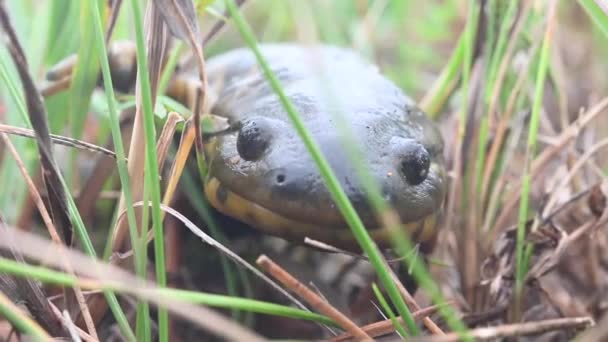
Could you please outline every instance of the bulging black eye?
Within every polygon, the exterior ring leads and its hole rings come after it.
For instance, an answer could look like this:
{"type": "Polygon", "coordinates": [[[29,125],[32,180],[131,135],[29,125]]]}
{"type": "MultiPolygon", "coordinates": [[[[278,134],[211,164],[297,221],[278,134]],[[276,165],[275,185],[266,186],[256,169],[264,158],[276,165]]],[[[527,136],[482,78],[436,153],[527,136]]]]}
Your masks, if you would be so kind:
{"type": "Polygon", "coordinates": [[[411,185],[417,185],[423,182],[426,178],[428,174],[430,165],[430,156],[427,150],[419,143],[410,143],[405,146],[405,148],[402,152],[402,158],[400,162],[400,170],[405,177],[407,182],[411,185]]]}
{"type": "Polygon", "coordinates": [[[271,137],[271,131],[267,123],[263,120],[252,120],[243,124],[239,131],[236,144],[238,154],[245,160],[250,161],[254,161],[259,159],[270,145],[271,137]]]}

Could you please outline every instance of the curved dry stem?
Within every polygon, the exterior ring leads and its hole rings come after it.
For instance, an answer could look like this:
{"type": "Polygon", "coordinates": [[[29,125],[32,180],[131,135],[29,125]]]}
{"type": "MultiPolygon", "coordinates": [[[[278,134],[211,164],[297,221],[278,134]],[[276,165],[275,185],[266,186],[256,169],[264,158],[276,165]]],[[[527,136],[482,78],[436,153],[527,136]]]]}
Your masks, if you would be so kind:
{"type": "MultiPolygon", "coordinates": [[[[182,214],[169,206],[161,204],[161,210],[170,214],[184,224],[192,233],[200,238],[204,242],[227,256],[238,264],[249,270],[265,282],[278,291],[303,310],[310,311],[307,307],[286,291],[279,285],[241,257],[219,242],[204,232],[191,221],[182,214]]],[[[146,204],[140,201],[133,204],[133,208],[142,207],[146,204]]],[[[117,221],[124,219],[125,211],[123,211],[118,218],[117,221]]]]}
{"type": "MultiPolygon", "coordinates": [[[[8,137],[6,133],[1,133],[0,136],[11,154],[17,163],[18,168],[25,180],[32,198],[54,243],[59,245],[63,245],[63,242],[43,201],[42,197],[33,181],[27,172],[27,170],[14,146],[8,137]]],[[[76,299],[83,316],[87,329],[93,338],[99,340],[97,332],[89,309],[81,289],[77,286],[73,288],[76,299]]],[[[74,274],[70,266],[68,259],[62,255],[65,266],[71,274],[74,274]]]]}
{"type": "MultiPolygon", "coordinates": [[[[580,130],[594,120],[600,114],[604,112],[608,107],[608,97],[606,97],[594,106],[584,115],[568,127],[568,129],[564,130],[556,140],[556,144],[551,148],[545,149],[532,163],[530,174],[532,180],[548,165],[548,161],[558,155],[568,143],[578,136],[580,130]]],[[[495,222],[496,227],[503,227],[507,221],[511,216],[512,211],[515,207],[519,200],[521,182],[520,180],[511,184],[513,190],[506,196],[506,201],[501,214],[495,222]]]]}
{"type": "Polygon", "coordinates": [[[550,213],[556,204],[558,199],[558,195],[561,189],[565,188],[572,179],[578,170],[582,168],[596,152],[608,146],[608,138],[605,138],[596,143],[580,157],[568,172],[566,176],[562,178],[560,183],[555,186],[551,191],[551,196],[548,201],[544,209],[542,217],[544,217],[550,213]]]}
{"type": "MultiPolygon", "coordinates": [[[[55,143],[70,147],[89,151],[103,154],[112,158],[116,158],[115,152],[100,146],[81,140],[69,137],[53,134],[51,134],[51,140],[55,143]]],[[[0,124],[0,132],[8,134],[31,138],[35,139],[36,137],[35,132],[30,129],[15,126],[0,124]]]]}

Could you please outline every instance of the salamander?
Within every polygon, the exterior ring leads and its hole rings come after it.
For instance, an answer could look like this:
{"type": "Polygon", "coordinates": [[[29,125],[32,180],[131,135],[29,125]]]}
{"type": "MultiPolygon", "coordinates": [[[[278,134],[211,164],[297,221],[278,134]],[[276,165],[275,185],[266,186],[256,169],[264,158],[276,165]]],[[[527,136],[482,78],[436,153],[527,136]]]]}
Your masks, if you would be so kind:
{"type": "MultiPolygon", "coordinates": [[[[261,50],[290,100],[321,150],[374,240],[382,247],[390,247],[389,232],[380,225],[361,185],[353,164],[344,146],[344,130],[338,125],[345,125],[354,138],[363,163],[380,189],[385,200],[395,209],[413,240],[422,244],[434,242],[439,212],[445,195],[446,183],[443,158],[443,140],[435,124],[393,83],[381,75],[378,69],[351,50],[332,46],[307,46],[284,43],[261,45],[261,50]]],[[[358,250],[356,241],[333,200],[317,168],[250,50],[241,48],[213,57],[206,62],[212,99],[211,112],[241,125],[239,131],[215,137],[206,142],[205,157],[210,167],[204,188],[206,197],[215,209],[264,232],[300,243],[307,237],[349,250],[358,250]]]]}
{"type": "MultiPolygon", "coordinates": [[[[434,122],[399,88],[381,74],[378,67],[368,62],[352,50],[328,45],[306,46],[293,43],[262,44],[260,48],[291,102],[315,140],[370,234],[380,247],[390,247],[389,232],[381,226],[367,199],[344,143],[345,132],[352,133],[362,166],[367,168],[386,201],[394,208],[413,241],[432,248],[439,216],[446,190],[446,176],[443,157],[443,140],[434,122]]],[[[250,50],[241,48],[207,59],[209,111],[228,120],[235,130],[206,139],[204,155],[208,166],[208,174],[202,190],[211,205],[219,212],[263,232],[300,243],[307,237],[347,250],[358,250],[357,243],[330,194],[315,164],[250,50]]],[[[109,56],[115,88],[122,91],[132,89],[136,79],[135,48],[132,43],[118,42],[112,46],[109,56]]],[[[196,68],[178,67],[167,90],[168,95],[192,108],[196,88],[201,86],[196,68]]],[[[59,68],[48,75],[64,75],[59,68]]]]}

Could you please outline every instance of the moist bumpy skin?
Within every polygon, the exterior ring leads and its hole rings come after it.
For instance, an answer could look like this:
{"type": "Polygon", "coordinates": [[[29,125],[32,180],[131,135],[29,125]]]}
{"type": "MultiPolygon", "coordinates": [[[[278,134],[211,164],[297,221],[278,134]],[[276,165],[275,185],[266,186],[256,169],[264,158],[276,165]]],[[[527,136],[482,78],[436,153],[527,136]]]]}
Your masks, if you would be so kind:
{"type": "MultiPolygon", "coordinates": [[[[442,155],[443,141],[436,127],[399,88],[380,74],[376,67],[367,63],[350,50],[326,46],[307,47],[287,44],[262,45],[262,52],[332,168],[370,233],[380,245],[388,246],[388,233],[380,227],[367,201],[352,164],[343,147],[341,124],[346,124],[354,136],[364,164],[380,188],[385,199],[393,206],[415,241],[424,242],[433,240],[438,213],[445,194],[446,182],[442,155]]],[[[284,109],[260,70],[252,53],[244,48],[210,59],[207,64],[209,83],[215,99],[211,112],[240,123],[240,129],[232,133],[212,138],[207,142],[206,157],[210,167],[205,187],[206,196],[217,210],[263,231],[299,242],[308,237],[354,251],[357,245],[325,185],[316,166],[289,120],[284,109]]]]}

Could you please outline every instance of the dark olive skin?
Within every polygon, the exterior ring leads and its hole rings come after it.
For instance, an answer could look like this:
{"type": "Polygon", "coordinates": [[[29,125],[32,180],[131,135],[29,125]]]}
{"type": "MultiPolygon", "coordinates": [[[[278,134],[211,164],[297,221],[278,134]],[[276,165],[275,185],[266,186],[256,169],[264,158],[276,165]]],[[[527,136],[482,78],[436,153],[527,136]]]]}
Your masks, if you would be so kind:
{"type": "MultiPolygon", "coordinates": [[[[306,47],[292,44],[261,45],[261,50],[285,91],[332,168],[346,193],[369,230],[380,229],[375,216],[368,203],[352,164],[344,148],[339,124],[346,124],[356,142],[364,163],[386,199],[399,214],[403,223],[422,222],[439,211],[445,195],[446,183],[442,152],[444,141],[435,125],[398,87],[381,75],[376,67],[368,63],[351,50],[327,46],[306,47]]],[[[228,117],[231,123],[240,122],[240,128],[232,133],[215,137],[209,143],[206,154],[209,165],[209,178],[218,181],[223,192],[234,194],[285,219],[316,226],[319,233],[292,232],[288,223],[266,230],[264,220],[249,212],[237,217],[258,228],[292,240],[301,240],[307,236],[350,249],[346,234],[350,233],[319,172],[282,106],[257,64],[253,54],[248,49],[237,49],[206,61],[213,101],[212,114],[228,117]],[[334,235],[344,236],[334,239],[334,235]]],[[[219,210],[230,216],[233,208],[223,202],[226,197],[210,202],[219,210]]]]}

